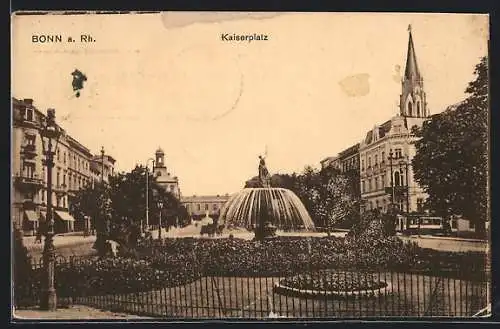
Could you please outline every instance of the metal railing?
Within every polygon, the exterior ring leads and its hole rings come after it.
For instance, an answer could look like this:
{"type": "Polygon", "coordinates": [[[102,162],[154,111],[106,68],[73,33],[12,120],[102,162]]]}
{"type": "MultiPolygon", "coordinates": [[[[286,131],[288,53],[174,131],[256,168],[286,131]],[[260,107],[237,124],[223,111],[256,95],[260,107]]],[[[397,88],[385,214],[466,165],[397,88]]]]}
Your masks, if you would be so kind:
{"type": "MultiPolygon", "coordinates": [[[[163,286],[130,292],[94,293],[75,290],[57,292],[60,305],[76,304],[89,306],[107,310],[169,319],[178,318],[245,318],[260,319],[277,317],[290,318],[324,318],[409,317],[471,317],[487,305],[487,276],[483,271],[475,269],[472,275],[464,276],[454,272],[426,271],[416,272],[397,270],[349,268],[341,269],[313,269],[290,276],[271,276],[227,275],[201,265],[191,270],[199,274],[184,282],[175,286],[163,286]]],[[[56,261],[58,267],[63,264],[67,266],[92,265],[97,256],[73,257],[67,258],[59,256],[56,261]]],[[[35,282],[28,291],[25,305],[38,303],[39,287],[35,282]]],[[[43,260],[32,260],[33,269],[40,271],[43,267],[43,260]]]]}

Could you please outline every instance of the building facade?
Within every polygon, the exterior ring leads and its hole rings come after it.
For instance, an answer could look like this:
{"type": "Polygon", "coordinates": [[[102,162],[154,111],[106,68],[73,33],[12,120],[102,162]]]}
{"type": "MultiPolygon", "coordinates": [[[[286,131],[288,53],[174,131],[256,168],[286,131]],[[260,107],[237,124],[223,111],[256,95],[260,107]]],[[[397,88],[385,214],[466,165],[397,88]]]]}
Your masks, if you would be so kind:
{"type": "Polygon", "coordinates": [[[322,170],[323,169],[328,167],[337,169],[342,172],[346,172],[352,170],[359,170],[360,166],[359,150],[360,144],[358,143],[342,151],[336,156],[332,157],[328,157],[320,161],[322,170]]]}
{"type": "Polygon", "coordinates": [[[116,160],[111,156],[105,153],[104,148],[102,148],[99,155],[94,155],[90,157],[90,167],[91,177],[93,182],[102,181],[109,184],[109,177],[114,175],[114,168],[116,160]]]}
{"type": "Polygon", "coordinates": [[[208,212],[209,217],[215,218],[219,218],[220,211],[225,204],[229,199],[229,194],[224,195],[204,196],[196,196],[196,195],[184,197],[180,200],[185,207],[190,217],[195,220],[205,217],[208,212]]]}
{"type": "Polygon", "coordinates": [[[181,194],[179,185],[179,181],[177,176],[172,176],[170,172],[167,169],[165,162],[165,156],[164,152],[161,148],[157,148],[159,149],[155,152],[155,161],[153,171],[155,180],[157,184],[165,189],[165,191],[172,193],[177,199],[181,199],[181,194]]]}
{"type": "MultiPolygon", "coordinates": [[[[12,184],[12,203],[11,214],[13,223],[27,234],[37,234],[40,222],[46,218],[47,182],[47,174],[46,167],[43,162],[45,158],[43,151],[45,147],[39,133],[39,128],[45,117],[33,104],[33,99],[21,99],[12,98],[12,105],[13,116],[11,158],[12,184]]],[[[52,176],[52,203],[54,211],[55,228],[56,232],[66,232],[75,230],[75,219],[69,212],[71,200],[77,190],[90,185],[92,181],[91,159],[92,155],[89,149],[80,143],[61,128],[62,133],[54,148],[54,164],[52,176]]]]}
{"type": "Polygon", "coordinates": [[[411,161],[415,155],[416,150],[413,144],[416,138],[411,131],[414,126],[421,127],[423,123],[429,116],[423,82],[423,78],[418,68],[411,30],[410,29],[405,72],[402,81],[402,91],[400,97],[399,114],[368,131],[360,144],[359,152],[361,165],[360,170],[361,197],[365,202],[365,210],[378,209],[384,212],[387,211],[388,205],[392,203],[403,212],[422,212],[426,195],[423,190],[414,179],[411,161]]]}

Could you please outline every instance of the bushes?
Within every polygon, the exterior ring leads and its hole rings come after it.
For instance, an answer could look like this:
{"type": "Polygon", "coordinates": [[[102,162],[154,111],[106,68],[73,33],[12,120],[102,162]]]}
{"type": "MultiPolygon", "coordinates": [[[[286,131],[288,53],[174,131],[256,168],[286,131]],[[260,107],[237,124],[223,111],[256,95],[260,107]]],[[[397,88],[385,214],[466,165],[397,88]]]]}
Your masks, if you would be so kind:
{"type": "Polygon", "coordinates": [[[14,279],[14,300],[15,306],[19,306],[23,304],[24,299],[31,295],[32,278],[31,277],[31,263],[27,248],[23,245],[23,237],[21,229],[15,229],[14,232],[14,246],[13,244],[14,252],[13,277],[14,279]]]}
{"type": "MultiPolygon", "coordinates": [[[[419,248],[414,245],[404,243],[395,237],[379,238],[374,235],[367,239],[368,234],[363,237],[359,236],[346,241],[342,238],[330,237],[315,238],[293,237],[282,237],[261,241],[250,241],[231,238],[227,239],[206,239],[190,238],[166,239],[161,243],[156,242],[149,246],[139,246],[136,254],[128,257],[106,258],[56,265],[56,287],[60,296],[98,295],[137,292],[161,288],[178,286],[192,282],[203,276],[290,276],[330,269],[350,271],[377,270],[388,271],[392,270],[411,271],[427,274],[431,274],[438,270],[440,276],[447,272],[456,276],[459,270],[463,278],[479,274],[486,255],[479,253],[448,253],[419,248]]],[[[32,271],[31,277],[38,287],[43,274],[42,270],[32,271]]]]}

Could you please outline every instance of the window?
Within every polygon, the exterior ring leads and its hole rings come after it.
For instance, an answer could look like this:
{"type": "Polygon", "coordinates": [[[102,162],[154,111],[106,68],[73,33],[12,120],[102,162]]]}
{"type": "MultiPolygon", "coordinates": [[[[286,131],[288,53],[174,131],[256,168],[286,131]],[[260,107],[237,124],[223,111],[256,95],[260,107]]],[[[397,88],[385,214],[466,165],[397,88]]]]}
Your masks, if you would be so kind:
{"type": "Polygon", "coordinates": [[[402,158],[402,150],[400,148],[396,148],[398,149],[395,149],[395,158],[397,159],[402,158]]]}
{"type": "Polygon", "coordinates": [[[63,185],[66,185],[66,174],[63,174],[63,185]]]}
{"type": "Polygon", "coordinates": [[[409,116],[413,116],[413,105],[411,101],[409,101],[408,104],[408,112],[409,116]]]}
{"type": "Polygon", "coordinates": [[[361,160],[361,170],[364,171],[364,160],[361,160]]]}
{"type": "Polygon", "coordinates": [[[29,121],[33,121],[33,110],[34,109],[28,108],[26,110],[26,120],[29,121]]]}
{"type": "Polygon", "coordinates": [[[385,175],[381,175],[381,187],[382,189],[385,188],[386,185],[385,180],[385,175]]]}
{"type": "Polygon", "coordinates": [[[60,172],[58,171],[56,175],[56,186],[59,187],[60,185],[60,172]]]}
{"type": "Polygon", "coordinates": [[[423,207],[424,201],[422,198],[417,198],[417,210],[418,212],[422,212],[423,211],[423,207]]]}
{"type": "Polygon", "coordinates": [[[209,205],[207,204],[205,204],[205,210],[209,210],[209,205]]]}
{"type": "Polygon", "coordinates": [[[368,167],[366,168],[371,168],[371,157],[368,157],[368,167]]]}
{"type": "Polygon", "coordinates": [[[66,208],[66,200],[63,196],[62,200],[63,202],[63,208],[66,208]]]}
{"type": "Polygon", "coordinates": [[[375,190],[378,190],[379,188],[379,177],[375,177],[375,190]]]}
{"type": "Polygon", "coordinates": [[[60,152],[59,147],[56,152],[57,156],[57,161],[60,161],[60,152]]]}
{"type": "Polygon", "coordinates": [[[374,159],[375,163],[375,167],[378,163],[378,155],[376,154],[374,159]]]}
{"type": "Polygon", "coordinates": [[[199,204],[197,204],[197,210],[200,211],[201,211],[201,205],[199,204]]]}
{"type": "Polygon", "coordinates": [[[35,174],[35,168],[34,164],[30,163],[24,163],[24,167],[23,172],[24,172],[24,176],[28,178],[34,178],[35,174]]]}
{"type": "Polygon", "coordinates": [[[64,152],[63,155],[63,161],[65,165],[66,163],[66,152],[64,152]]]}
{"type": "Polygon", "coordinates": [[[34,135],[27,134],[25,135],[26,145],[32,145],[34,146],[35,144],[36,136],[34,135]]]}
{"type": "Polygon", "coordinates": [[[456,229],[457,229],[457,221],[458,220],[454,219],[452,220],[451,221],[451,228],[456,229]]]}
{"type": "Polygon", "coordinates": [[[384,164],[385,162],[385,153],[386,152],[382,151],[381,156],[381,163],[384,164]]]}
{"type": "Polygon", "coordinates": [[[365,191],[365,181],[362,181],[361,184],[361,193],[364,193],[365,191]]]}
{"type": "Polygon", "coordinates": [[[400,175],[398,171],[397,170],[394,174],[394,185],[396,186],[400,186],[400,175]]]}
{"type": "Polygon", "coordinates": [[[45,191],[42,190],[41,193],[41,198],[42,202],[45,202],[45,191]]]}

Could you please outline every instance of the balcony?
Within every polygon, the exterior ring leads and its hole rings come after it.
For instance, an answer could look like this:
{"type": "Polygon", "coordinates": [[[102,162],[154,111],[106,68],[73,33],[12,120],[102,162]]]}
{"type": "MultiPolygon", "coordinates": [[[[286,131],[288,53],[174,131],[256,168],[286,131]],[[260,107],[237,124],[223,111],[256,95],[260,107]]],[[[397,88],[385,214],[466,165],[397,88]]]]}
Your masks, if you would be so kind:
{"type": "Polygon", "coordinates": [[[14,177],[14,183],[17,188],[24,192],[36,192],[41,189],[44,185],[44,184],[43,180],[36,175],[36,174],[31,177],[23,175],[17,174],[14,177]]]}
{"type": "Polygon", "coordinates": [[[66,184],[60,184],[53,187],[53,190],[58,196],[63,195],[66,193],[66,184]]]}
{"type": "Polygon", "coordinates": [[[35,210],[37,206],[34,200],[32,199],[24,199],[22,203],[23,203],[23,209],[26,210],[35,210]]]}
{"type": "Polygon", "coordinates": [[[26,160],[27,159],[33,159],[37,156],[36,147],[36,146],[32,144],[28,144],[21,147],[21,154],[23,154],[26,160]]]}
{"type": "MultiPolygon", "coordinates": [[[[407,186],[394,186],[394,195],[399,197],[406,196],[408,190],[407,186]]],[[[388,194],[392,194],[393,188],[391,187],[385,187],[385,193],[388,194]]]]}

